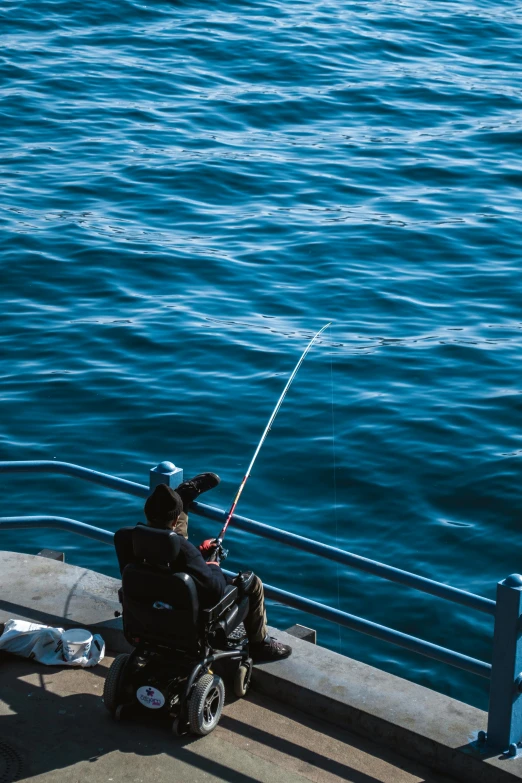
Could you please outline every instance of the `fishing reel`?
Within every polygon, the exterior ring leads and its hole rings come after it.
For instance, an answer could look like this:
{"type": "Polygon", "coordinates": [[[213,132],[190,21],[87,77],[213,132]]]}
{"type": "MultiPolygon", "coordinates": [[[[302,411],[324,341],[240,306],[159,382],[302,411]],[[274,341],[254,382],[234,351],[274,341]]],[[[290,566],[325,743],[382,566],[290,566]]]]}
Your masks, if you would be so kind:
{"type": "Polygon", "coordinates": [[[216,547],[215,562],[220,563],[226,559],[229,553],[229,550],[224,548],[222,544],[222,540],[218,538],[216,541],[217,546],[216,547]]]}
{"type": "Polygon", "coordinates": [[[228,550],[223,547],[221,538],[215,539],[207,539],[198,547],[206,562],[214,562],[218,564],[225,560],[228,555],[228,550]]]}

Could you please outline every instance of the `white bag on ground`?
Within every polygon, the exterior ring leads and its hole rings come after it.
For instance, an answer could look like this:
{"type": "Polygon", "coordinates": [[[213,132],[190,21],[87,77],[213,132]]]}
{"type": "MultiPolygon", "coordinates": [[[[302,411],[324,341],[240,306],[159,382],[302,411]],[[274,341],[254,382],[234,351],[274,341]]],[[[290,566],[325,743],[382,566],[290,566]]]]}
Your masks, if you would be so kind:
{"type": "Polygon", "coordinates": [[[91,636],[90,632],[82,630],[82,635],[77,632],[81,629],[72,629],[72,632],[67,632],[63,629],[25,621],[12,619],[6,622],[4,631],[0,638],[0,649],[49,665],[92,667],[104,659],[105,645],[101,636],[96,634],[91,636]]]}

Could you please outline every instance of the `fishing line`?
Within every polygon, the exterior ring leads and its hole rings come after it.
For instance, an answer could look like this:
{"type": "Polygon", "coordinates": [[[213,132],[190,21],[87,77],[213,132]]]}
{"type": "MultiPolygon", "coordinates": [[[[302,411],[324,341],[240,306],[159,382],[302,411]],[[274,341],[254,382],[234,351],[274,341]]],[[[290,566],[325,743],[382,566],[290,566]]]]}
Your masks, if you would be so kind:
{"type": "Polygon", "coordinates": [[[229,511],[227,515],[225,523],[217,539],[218,546],[220,546],[237,505],[242,492],[247,481],[251,474],[254,463],[277,415],[289,388],[306,356],[314,343],[317,339],[332,323],[328,323],[319,330],[310,341],[306,347],[288,380],[282,393],[278,400],[267,424],[243,479],[229,511]]]}
{"type": "MultiPolygon", "coordinates": [[[[336,448],[336,434],[335,423],[334,400],[333,365],[333,352],[331,352],[330,357],[331,393],[331,409],[332,431],[333,474],[334,484],[334,509],[335,531],[335,542],[337,548],[338,546],[338,524],[337,501],[337,471],[336,448]]],[[[339,563],[336,563],[337,591],[337,597],[338,609],[340,609],[340,582],[339,563]]],[[[341,625],[338,625],[339,641],[339,653],[342,654],[342,630],[341,625]]],[[[330,339],[331,337],[331,328],[330,330],[330,339]]]]}

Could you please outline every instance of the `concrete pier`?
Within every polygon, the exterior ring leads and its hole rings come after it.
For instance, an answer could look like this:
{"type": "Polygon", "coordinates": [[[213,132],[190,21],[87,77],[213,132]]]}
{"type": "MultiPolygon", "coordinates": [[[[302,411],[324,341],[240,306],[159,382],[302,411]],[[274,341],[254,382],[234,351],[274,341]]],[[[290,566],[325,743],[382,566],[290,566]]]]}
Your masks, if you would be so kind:
{"type": "Polygon", "coordinates": [[[416,763],[406,761],[389,751],[377,749],[368,742],[257,693],[226,706],[219,725],[212,734],[204,738],[189,737],[175,738],[166,727],[133,721],[118,723],[111,719],[101,700],[104,678],[112,660],[110,656],[91,670],[51,668],[3,655],[0,666],[0,779],[5,783],[15,779],[2,776],[2,756],[9,748],[12,770],[19,772],[18,780],[30,779],[36,783],[82,783],[87,780],[121,783],[218,783],[310,783],[422,783],[451,783],[416,763]]]}
{"type": "MultiPolygon", "coordinates": [[[[49,781],[82,781],[91,772],[100,780],[127,781],[150,780],[233,781],[249,783],[256,781],[353,781],[357,783],[440,782],[456,779],[473,783],[501,783],[522,779],[522,759],[483,755],[476,746],[477,732],[486,728],[486,714],[460,702],[305,641],[274,631],[280,640],[291,642],[295,653],[286,661],[254,667],[253,690],[246,699],[228,705],[216,731],[207,738],[177,738],[154,725],[112,722],[100,699],[110,657],[92,670],[50,668],[4,655],[0,668],[0,764],[24,764],[23,776],[49,781]]],[[[118,580],[47,558],[0,551],[0,623],[15,617],[65,627],[82,626],[102,635],[110,652],[128,651],[121,629],[121,620],[116,618],[118,580]]]]}

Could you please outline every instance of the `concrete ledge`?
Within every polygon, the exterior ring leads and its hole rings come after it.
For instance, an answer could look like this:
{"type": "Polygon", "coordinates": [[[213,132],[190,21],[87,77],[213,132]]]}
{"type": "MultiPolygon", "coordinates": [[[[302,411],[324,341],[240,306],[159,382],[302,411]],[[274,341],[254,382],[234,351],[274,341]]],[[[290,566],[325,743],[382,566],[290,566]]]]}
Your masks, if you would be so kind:
{"type": "Polygon", "coordinates": [[[293,637],[295,637],[313,644],[317,644],[317,634],[316,630],[303,626],[299,624],[295,624],[289,628],[287,628],[285,632],[293,637]]]}
{"type": "MultiPolygon", "coordinates": [[[[355,732],[466,783],[511,783],[522,780],[522,757],[512,759],[481,753],[475,743],[478,731],[486,729],[487,717],[485,713],[468,705],[272,628],[277,638],[292,645],[294,652],[288,660],[254,667],[253,688],[317,717],[355,732]]],[[[80,626],[101,634],[108,648],[117,652],[130,649],[123,637],[121,619],[114,618],[114,612],[120,607],[116,596],[120,581],[91,571],[41,557],[0,551],[0,623],[15,617],[68,628],[80,626]]]]}
{"type": "Polygon", "coordinates": [[[102,635],[107,647],[116,652],[128,652],[132,649],[123,636],[121,619],[115,618],[114,613],[121,608],[116,594],[120,584],[119,580],[85,569],[47,558],[11,552],[0,551],[0,623],[4,623],[9,619],[23,619],[64,628],[81,627],[102,635]]]}
{"type": "Polygon", "coordinates": [[[522,780],[522,757],[512,759],[480,752],[476,742],[478,731],[486,729],[488,714],[469,705],[319,646],[313,647],[308,643],[276,629],[269,629],[279,640],[292,646],[294,651],[290,658],[276,663],[256,665],[253,675],[253,687],[316,717],[343,727],[399,752],[445,774],[468,783],[510,783],[522,780]]]}

